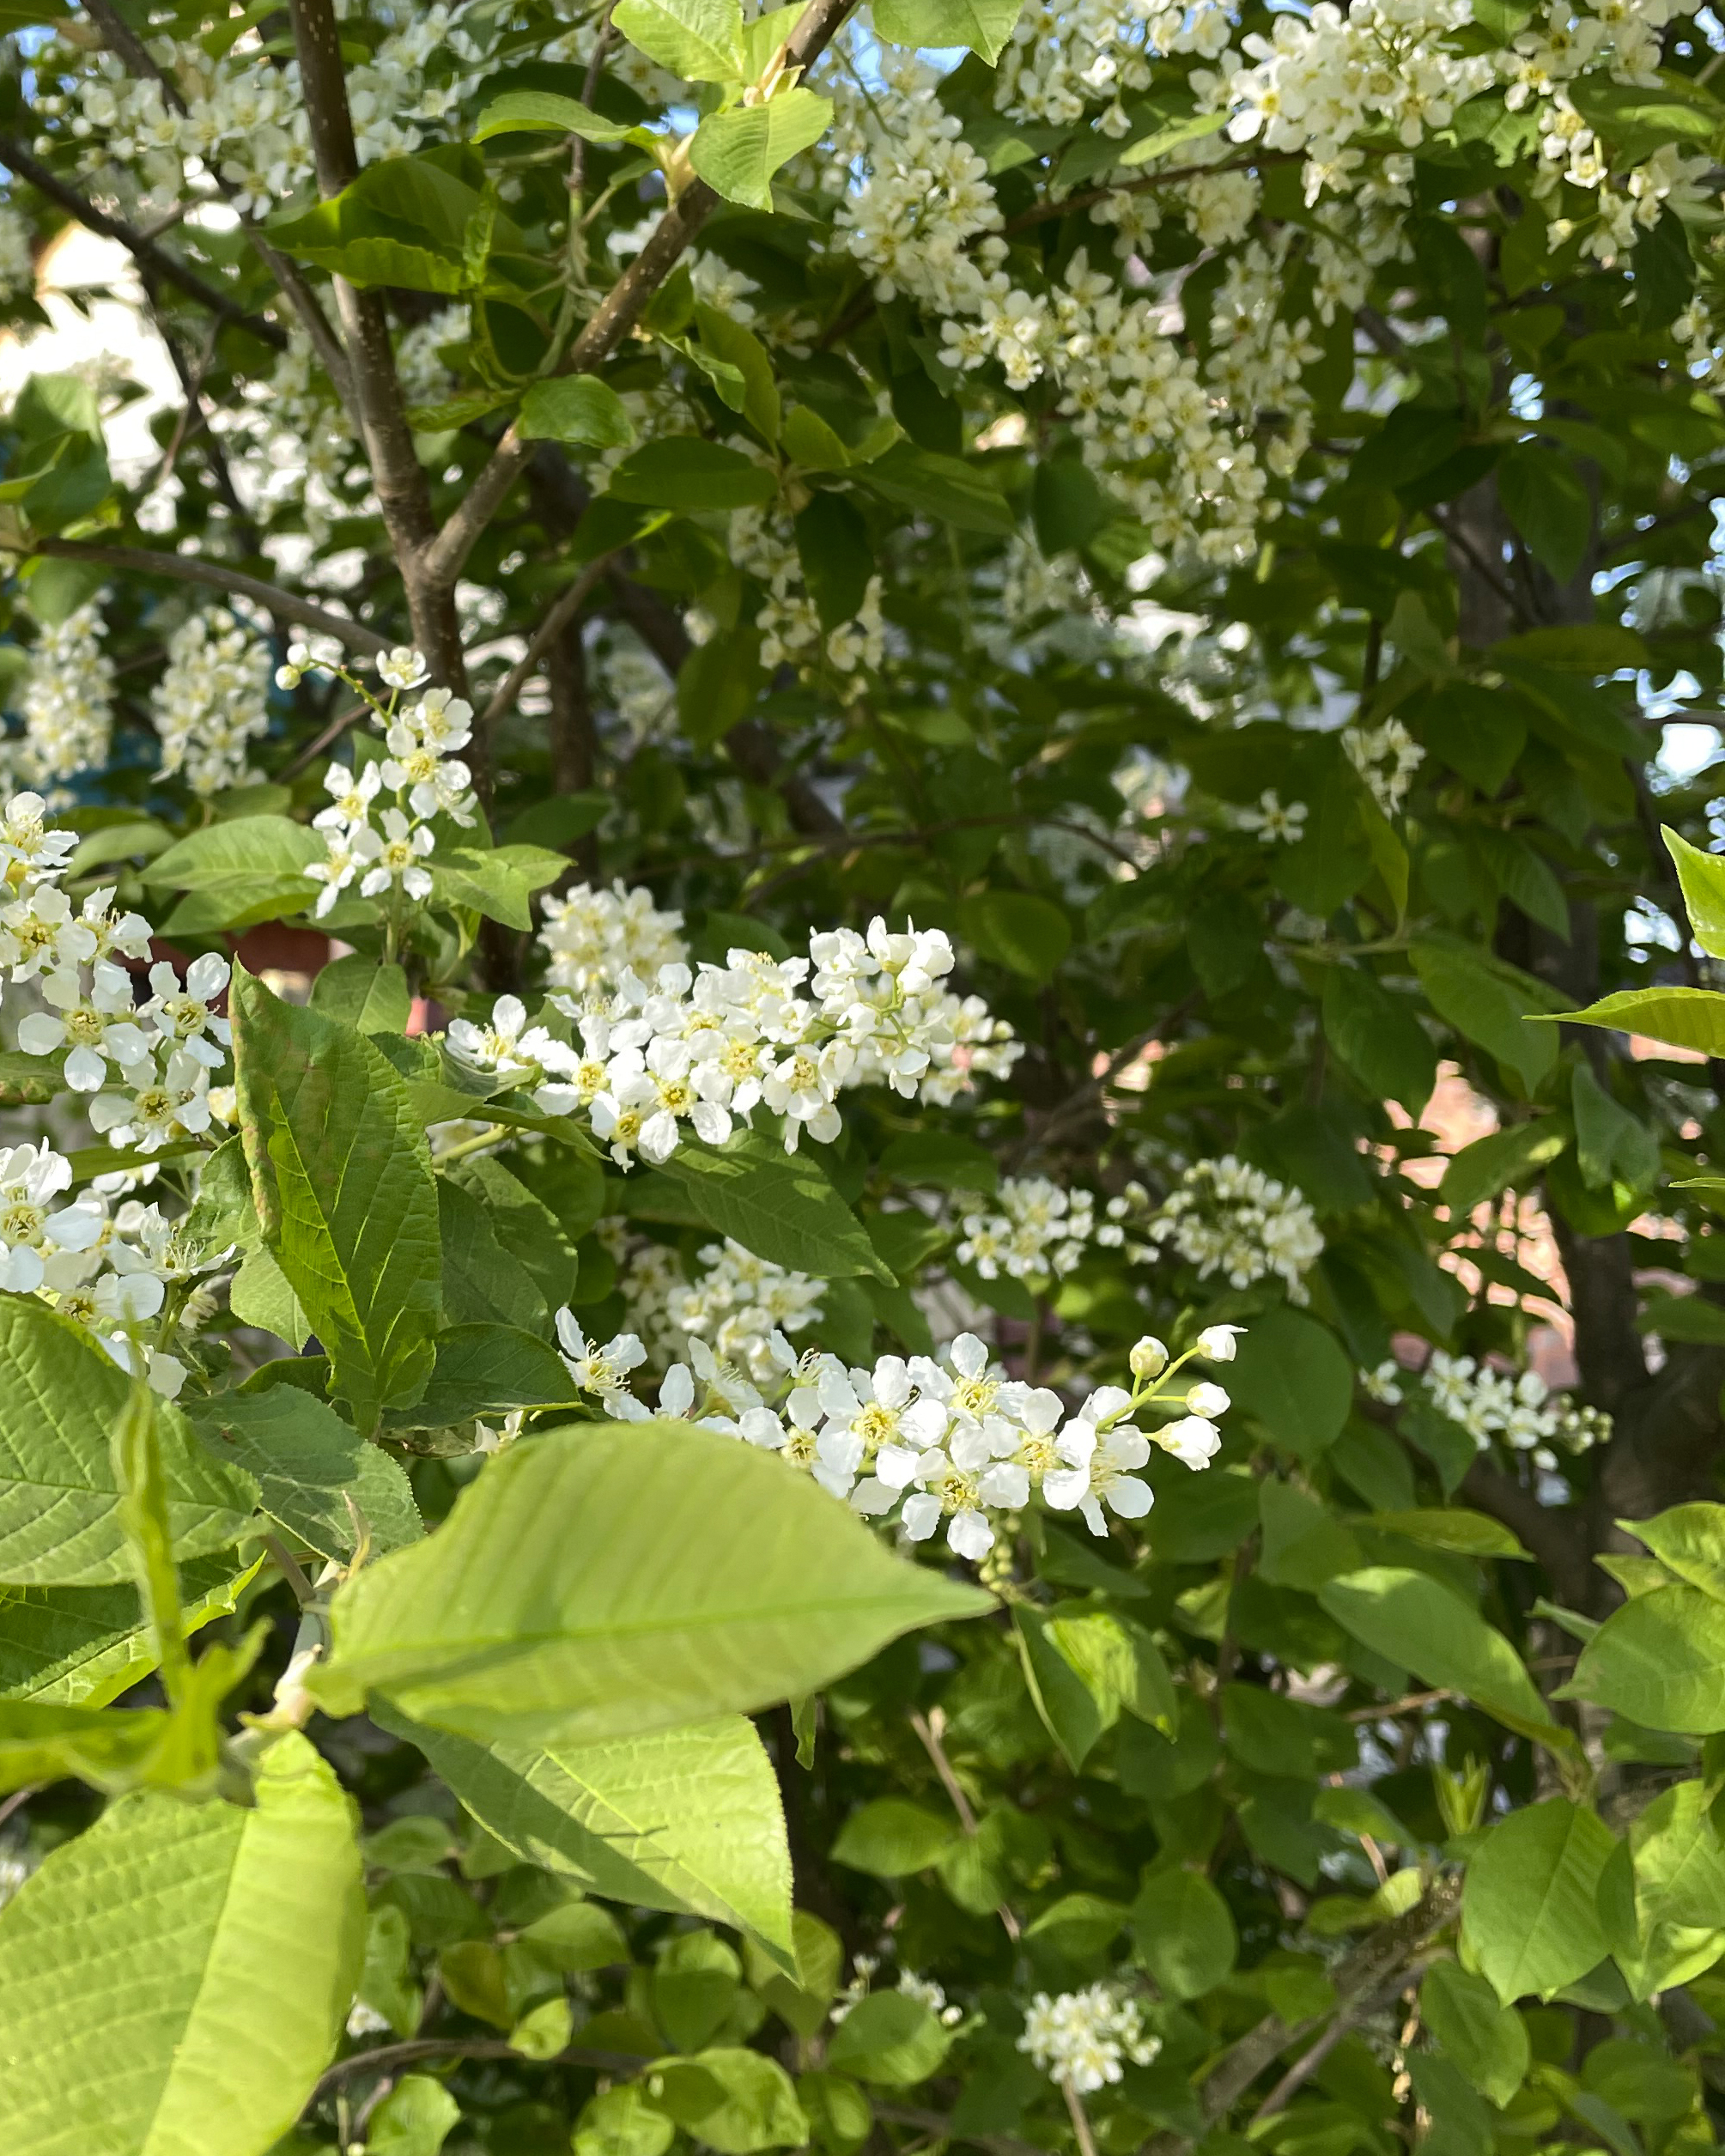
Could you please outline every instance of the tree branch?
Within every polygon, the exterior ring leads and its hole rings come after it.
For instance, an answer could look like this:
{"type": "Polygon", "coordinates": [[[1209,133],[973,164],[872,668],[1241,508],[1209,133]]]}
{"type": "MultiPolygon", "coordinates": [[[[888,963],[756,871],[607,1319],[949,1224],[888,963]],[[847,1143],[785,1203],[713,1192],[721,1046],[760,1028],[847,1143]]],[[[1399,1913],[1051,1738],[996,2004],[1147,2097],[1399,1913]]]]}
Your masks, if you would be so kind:
{"type": "Polygon", "coordinates": [[[598,557],[581,572],[552,604],[532,635],[520,659],[510,671],[486,705],[474,732],[483,738],[513,706],[527,680],[607,572],[612,556],[608,555],[598,557]]]}
{"type": "MultiPolygon", "coordinates": [[[[421,2059],[435,2056],[514,2060],[527,2064],[527,2056],[501,2039],[454,2038],[413,2039],[355,2053],[330,2065],[318,2081],[307,2104],[307,2110],[344,2080],[364,2072],[383,2073],[421,2059]]],[[[550,2059],[532,2062],[540,2065],[589,2067],[601,2072],[632,2075],[650,2062],[644,2056],[570,2046],[550,2059]]]]}
{"type": "Polygon", "coordinates": [[[16,137],[0,133],[0,161],[90,232],[118,242],[141,267],[163,283],[172,285],[225,322],[245,330],[247,334],[276,351],[285,350],[288,338],[280,326],[254,313],[204,279],[155,242],[120,219],[101,210],[40,163],[16,137]]]}
{"type": "MultiPolygon", "coordinates": [[[[358,410],[361,439],[383,515],[404,579],[415,641],[439,679],[459,692],[465,688],[465,671],[453,595],[455,574],[440,576],[430,571],[425,553],[437,530],[428,483],[416,455],[397,370],[383,298],[337,276],[332,280],[358,410]]],[[[348,100],[338,26],[331,0],[290,0],[289,7],[319,190],[325,200],[339,194],[358,177],[359,163],[348,100]]]]}
{"type": "Polygon", "coordinates": [[[45,537],[33,543],[31,554],[81,561],[97,567],[207,586],[254,602],[271,612],[336,637],[349,648],[376,654],[390,649],[392,640],[368,627],[282,588],[196,556],[45,537]]]}
{"type": "MultiPolygon", "coordinates": [[[[614,352],[692,240],[720,197],[703,181],[691,180],[665,210],[641,252],[610,288],[566,355],[559,373],[591,373],[614,352]]],[[[426,571],[435,581],[453,584],[472,548],[532,454],[532,447],[511,424],[459,507],[438,533],[426,556],[426,571]]],[[[808,68],[826,48],[856,0],[810,0],[785,46],[785,67],[793,72],[808,68]]]]}

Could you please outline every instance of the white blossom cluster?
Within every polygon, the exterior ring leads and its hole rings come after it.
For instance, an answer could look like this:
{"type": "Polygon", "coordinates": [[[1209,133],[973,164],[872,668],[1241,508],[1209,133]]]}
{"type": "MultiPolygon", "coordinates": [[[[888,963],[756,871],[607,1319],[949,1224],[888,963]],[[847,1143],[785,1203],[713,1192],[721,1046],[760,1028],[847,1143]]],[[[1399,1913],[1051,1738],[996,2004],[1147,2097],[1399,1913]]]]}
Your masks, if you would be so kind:
{"type": "Polygon", "coordinates": [[[107,762],[113,724],[113,667],[101,645],[100,598],[79,606],[58,623],[45,625],[32,651],[19,705],[25,726],[22,738],[5,743],[0,761],[7,782],[53,792],[57,805],[64,797],[64,782],[107,762]]]}
{"type": "Polygon", "coordinates": [[[1378,808],[1388,818],[1399,813],[1425,753],[1399,720],[1391,717],[1375,727],[1351,726],[1342,730],[1342,744],[1351,763],[1364,780],[1378,808]]]}
{"type": "Polygon", "coordinates": [[[1291,1301],[1300,1304],[1309,1299],[1303,1280],[1325,1247],[1312,1209],[1300,1192],[1230,1154],[1193,1163],[1143,1230],[1153,1244],[1170,1247],[1205,1279],[1219,1275],[1238,1290],[1272,1276],[1284,1282],[1291,1301]]]}
{"type": "MultiPolygon", "coordinates": [[[[943,1985],[913,1971],[901,1971],[895,1989],[926,2007],[942,2025],[951,2029],[963,2019],[963,2008],[949,2001],[943,1985]]],[[[828,2019],[833,2026],[841,2024],[870,1992],[872,1980],[881,1966],[878,1957],[860,1952],[852,1958],[852,1976],[835,1995],[828,2019]]]]}
{"type": "MultiPolygon", "coordinates": [[[[1470,1356],[1454,1357],[1441,1350],[1433,1351],[1417,1379],[1422,1391],[1440,1413],[1465,1430],[1482,1452],[1496,1439],[1515,1451],[1530,1454],[1537,1466],[1550,1471],[1558,1465],[1555,1447],[1576,1455],[1608,1438],[1612,1425],[1608,1414],[1551,1390],[1545,1380],[1531,1370],[1518,1373],[1498,1370],[1470,1356]]],[[[1385,1405],[1400,1405],[1409,1375],[1392,1359],[1363,1376],[1368,1395],[1385,1405]]]]}
{"type": "MultiPolygon", "coordinates": [[[[131,167],[158,193],[172,200],[217,178],[241,213],[265,214],[313,179],[313,158],[297,61],[271,66],[258,50],[259,32],[250,28],[217,57],[195,39],[153,39],[153,55],[178,88],[185,109],[177,111],[154,77],[131,78],[118,56],[55,41],[35,58],[40,78],[34,109],[87,145],[87,168],[131,167]]],[[[463,78],[430,63],[453,58],[472,70],[483,58],[481,47],[453,21],[458,9],[440,4],[401,10],[363,62],[348,70],[348,93],[360,163],[404,154],[420,146],[427,125],[446,118],[465,92],[463,78]]],[[[52,137],[38,143],[39,155],[52,149],[52,137]]]]}
{"type": "Polygon", "coordinates": [[[1055,2082],[1081,2094],[1094,2093],[1121,2080],[1125,2062],[1147,2066],[1159,2055],[1162,2039],[1145,2031],[1138,2003],[1100,1983],[1080,1991],[1054,1995],[1038,1991],[1026,2012],[1023,2030],[1016,2045],[1055,2082]]]}
{"type": "Polygon", "coordinates": [[[270,663],[267,645],[256,634],[231,618],[208,611],[192,614],[171,636],[167,648],[167,665],[151,700],[161,748],[161,770],[164,777],[183,772],[189,788],[205,799],[257,778],[248,762],[249,746],[268,731],[270,663]]]}
{"type": "Polygon", "coordinates": [[[672,1364],[660,1381],[656,1409],[630,1391],[630,1376],[648,1360],[640,1336],[623,1333],[603,1345],[589,1342],[567,1309],[556,1320],[570,1379],[613,1419],[638,1420],[656,1414],[687,1418],[779,1455],[864,1515],[896,1523],[911,1542],[927,1541],[944,1522],[945,1541],[957,1556],[980,1561],[996,1543],[996,1521],[1020,1513],[1036,1492],[1053,1511],[1078,1511],[1096,1536],[1108,1533],[1106,1509],[1125,1521],[1143,1518],[1154,1498],[1140,1472],[1157,1447],[1194,1470],[1206,1467],[1221,1446],[1215,1418],[1230,1405],[1226,1389],[1212,1382],[1175,1382],[1193,1357],[1231,1361],[1239,1327],[1212,1327],[1176,1361],[1152,1338],[1132,1350],[1133,1388],[1100,1387],[1072,1412],[1054,1390],[1006,1378],[975,1334],[961,1334],[936,1357],[884,1355],[871,1368],[848,1367],[830,1353],[799,1354],[781,1332],[769,1336],[775,1406],[761,1386],[720,1360],[703,1338],[691,1338],[689,1362],[672,1364]],[[1175,1418],[1145,1433],[1131,1418],[1172,1412],[1175,1418]]]}
{"type": "Polygon", "coordinates": [[[762,660],[765,666],[795,665],[807,677],[824,662],[835,671],[847,701],[863,694],[866,674],[880,668],[885,647],[885,624],[881,604],[883,586],[878,575],[870,577],[856,616],[824,631],[816,603],[805,588],[801,560],[787,523],[768,510],[749,508],[732,513],[730,531],[732,557],[762,581],[768,595],[754,618],[762,635],[762,660]]]}
{"type": "Polygon", "coordinates": [[[613,991],[629,975],[643,980],[656,979],[662,966],[686,963],[689,952],[681,936],[682,914],[656,908],[650,892],[643,887],[628,889],[618,880],[608,890],[583,884],[562,896],[548,896],[542,902],[543,924],[538,938],[548,958],[548,978],[552,987],[582,993],[613,991]]]}
{"type": "MultiPolygon", "coordinates": [[[[422,902],[431,896],[433,879],[428,860],[436,847],[433,819],[444,816],[459,826],[471,827],[479,813],[468,765],[455,753],[471,738],[471,706],[443,687],[429,688],[412,704],[402,708],[400,696],[423,681],[427,668],[419,653],[403,647],[378,661],[380,676],[392,693],[388,706],[379,711],[386,754],[380,759],[329,765],[324,783],[331,802],[313,819],[325,838],[326,858],[308,866],[307,875],[323,886],[313,911],[319,919],[330,914],[342,891],[357,879],[361,896],[422,902]]],[[[297,647],[276,677],[281,686],[292,689],[312,661],[297,647]]]]}
{"type": "Polygon", "coordinates": [[[771,1344],[774,1333],[793,1338],[817,1326],[823,1316],[823,1281],[757,1256],[731,1239],[702,1247],[696,1254],[701,1271],[688,1278],[676,1252],[663,1243],[629,1238],[623,1220],[600,1221],[596,1230],[617,1260],[617,1285],[623,1299],[627,1329],[646,1343],[649,1368],[689,1357],[693,1339],[705,1340],[721,1362],[739,1370],[756,1386],[771,1388],[782,1375],[771,1344]]]}
{"type": "MultiPolygon", "coordinates": [[[[721,1144],[760,1107],[781,1120],[786,1151],[795,1151],[804,1131],[824,1144],[840,1134],[839,1092],[864,1084],[886,1084],[904,1098],[947,1106],[975,1075],[1005,1076],[1022,1050],[1007,1025],[992,1016],[980,997],[960,998],[940,985],[955,959],[943,932],[890,932],[878,917],[864,935],[849,929],[811,932],[807,957],[784,960],[733,948],[723,967],[705,961],[695,974],[681,959],[662,965],[651,983],[626,969],[610,994],[601,993],[592,943],[583,939],[564,962],[597,981],[580,1003],[559,995],[552,1002],[580,1033],[580,1048],[557,1040],[544,1024],[530,1027],[519,999],[501,998],[488,1027],[458,1020],[447,1035],[452,1051],[474,1068],[534,1089],[535,1105],[550,1115],[582,1113],[619,1166],[667,1159],[688,1126],[706,1142],[721,1144]]],[[[570,951],[567,916],[550,932],[570,951]]],[[[634,915],[660,932],[648,901],[634,915]]],[[[629,916],[635,894],[621,895],[620,916],[629,916]]],[[[591,909],[594,896],[584,889],[571,896],[591,909]]]]}
{"type": "Polygon", "coordinates": [[[996,1208],[967,1212],[962,1222],[963,1236],[956,1251],[960,1262],[972,1266],[985,1280],[1006,1276],[1044,1284],[1072,1272],[1091,1242],[1118,1248],[1124,1235],[1116,1220],[1096,1221],[1093,1195],[1081,1189],[1067,1190],[1047,1177],[1004,1178],[998,1190],[996,1208]]]}

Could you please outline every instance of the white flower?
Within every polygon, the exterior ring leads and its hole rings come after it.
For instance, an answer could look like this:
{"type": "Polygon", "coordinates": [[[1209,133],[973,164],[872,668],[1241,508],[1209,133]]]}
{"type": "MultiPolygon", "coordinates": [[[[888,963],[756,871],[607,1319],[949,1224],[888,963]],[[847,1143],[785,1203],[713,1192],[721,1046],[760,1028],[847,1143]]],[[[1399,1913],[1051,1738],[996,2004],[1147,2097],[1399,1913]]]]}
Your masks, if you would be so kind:
{"type": "Polygon", "coordinates": [[[64,1046],[69,1050],[64,1068],[67,1084],[75,1090],[94,1092],[106,1082],[107,1060],[127,1066],[145,1061],[150,1054],[149,1040],[131,1017],[133,1007],[130,980],[122,969],[101,960],[93,967],[93,986],[86,992],[76,971],[58,969],[44,977],[41,992],[54,1011],[28,1013],[19,1023],[19,1048],[33,1055],[50,1055],[64,1046]]]}
{"type": "Polygon", "coordinates": [[[573,1313],[565,1307],[556,1314],[556,1327],[564,1361],[577,1390],[597,1394],[610,1406],[613,1396],[621,1394],[627,1374],[646,1360],[646,1351],[637,1335],[620,1333],[602,1348],[589,1344],[573,1313]]]}
{"type": "Polygon", "coordinates": [[[1198,1335],[1195,1351],[1204,1358],[1218,1363],[1228,1363],[1236,1359],[1238,1337],[1244,1333],[1245,1327],[1232,1324],[1218,1324],[1205,1327],[1198,1335]]]}
{"type": "Polygon", "coordinates": [[[1154,1381],[1167,1366],[1169,1360],[1169,1351],[1163,1342],[1153,1336],[1145,1336],[1139,1340],[1129,1352],[1128,1363],[1132,1375],[1139,1381],[1154,1381]]]}
{"type": "Polygon", "coordinates": [[[367,764],[355,774],[349,766],[332,762],[325,773],[325,789],[331,797],[331,805],[319,812],[313,819],[313,827],[330,833],[351,833],[367,823],[372,804],[383,786],[383,774],[378,763],[367,764]]]}
{"type": "Polygon", "coordinates": [[[153,965],[149,976],[153,996],[138,1014],[150,1022],[160,1039],[173,1042],[191,1056],[215,1069],[223,1061],[222,1050],[232,1042],[230,1022],[214,1014],[212,1005],[227,988],[230,970],[228,963],[216,953],[204,953],[191,963],[182,990],[173,967],[164,961],[153,965]]]}
{"type": "Polygon", "coordinates": [[[413,688],[424,679],[428,671],[427,661],[416,649],[397,646],[376,659],[377,670],[383,682],[390,688],[404,691],[413,688]]]}
{"type": "Polygon", "coordinates": [[[1230,1405],[1230,1397],[1224,1388],[1212,1382],[1205,1381],[1194,1385],[1187,1390],[1185,1404],[1194,1416],[1212,1418],[1226,1412],[1230,1405]]]}
{"type": "Polygon", "coordinates": [[[352,853],[361,864],[370,864],[359,885],[361,896],[376,897],[398,884],[411,899],[422,901],[430,896],[434,879],[422,861],[434,848],[434,835],[425,823],[411,824],[401,810],[392,807],[383,811],[381,834],[368,824],[352,834],[352,853]]]}
{"type": "Polygon", "coordinates": [[[1175,1421],[1156,1434],[1156,1442],[1192,1470],[1205,1468],[1220,1449],[1221,1436],[1214,1424],[1201,1415],[1194,1414],[1175,1421]]]}
{"type": "Polygon", "coordinates": [[[1017,2046],[1055,2081],[1082,2093],[1094,2093],[1121,2079],[1124,2061],[1148,2065],[1161,2049],[1160,2038],[1145,2033],[1136,2002],[1120,1999],[1105,1985],[1098,1984],[1080,1992],[1059,1995],[1036,1994],[1025,2014],[1024,2027],[1017,2046]]]}

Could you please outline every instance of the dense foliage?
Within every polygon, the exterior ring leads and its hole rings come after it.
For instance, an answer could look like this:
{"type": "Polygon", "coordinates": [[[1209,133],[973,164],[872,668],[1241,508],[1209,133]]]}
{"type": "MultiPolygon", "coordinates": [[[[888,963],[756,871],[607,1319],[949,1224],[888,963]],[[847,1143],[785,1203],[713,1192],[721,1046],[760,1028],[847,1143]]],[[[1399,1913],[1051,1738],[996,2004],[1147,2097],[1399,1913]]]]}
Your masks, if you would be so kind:
{"type": "Polygon", "coordinates": [[[1151,2156],[1713,2147],[1725,2089],[1725,1006],[1714,476],[1725,473],[1724,29],[1673,0],[1364,0],[1298,13],[1215,0],[813,0],[762,14],[728,0],[181,6],[102,0],[55,19],[0,9],[0,312],[27,338],[46,249],[69,223],[108,240],[181,387],[137,454],[139,386],[112,363],[31,375],[0,428],[0,2144],[10,2156],[923,2152],[1151,2156]]]}

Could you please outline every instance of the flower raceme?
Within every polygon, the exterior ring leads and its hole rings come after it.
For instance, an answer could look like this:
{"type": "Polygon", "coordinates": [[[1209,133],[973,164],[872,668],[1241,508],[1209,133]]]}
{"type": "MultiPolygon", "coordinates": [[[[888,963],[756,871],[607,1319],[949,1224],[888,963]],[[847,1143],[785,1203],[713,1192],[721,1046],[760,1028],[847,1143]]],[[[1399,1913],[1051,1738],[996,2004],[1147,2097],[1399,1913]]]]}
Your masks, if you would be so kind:
{"type": "MultiPolygon", "coordinates": [[[[977,1335],[962,1333],[935,1356],[882,1356],[869,1368],[848,1366],[829,1352],[798,1352],[777,1329],[748,1377],[692,1335],[688,1362],[673,1363],[660,1380],[657,1410],[774,1452],[866,1516],[896,1522],[911,1542],[926,1541],[944,1525],[953,1553],[975,1562],[995,1545],[998,1523],[1023,1510],[1036,1492],[1053,1512],[1078,1512],[1094,1535],[1108,1533],[1106,1511],[1129,1521],[1150,1512],[1154,1495],[1140,1473],[1157,1447],[1194,1471],[1207,1467],[1222,1442],[1214,1418],[1230,1407],[1228,1393],[1216,1382],[1175,1383],[1185,1364],[1211,1351],[1197,1345],[1171,1362],[1161,1343],[1146,1339],[1133,1349],[1134,1385],[1093,1389],[1073,1412],[1056,1390],[1009,1378],[977,1335]],[[1154,1431],[1139,1430],[1132,1418],[1182,1410],[1154,1431]]],[[[567,1309],[556,1321],[570,1382],[614,1420],[643,1420],[656,1412],[629,1389],[629,1376],[648,1361],[640,1336],[623,1333],[602,1346],[589,1342],[567,1309]]],[[[1231,1354],[1238,1327],[1212,1327],[1209,1344],[1231,1354]]]]}

